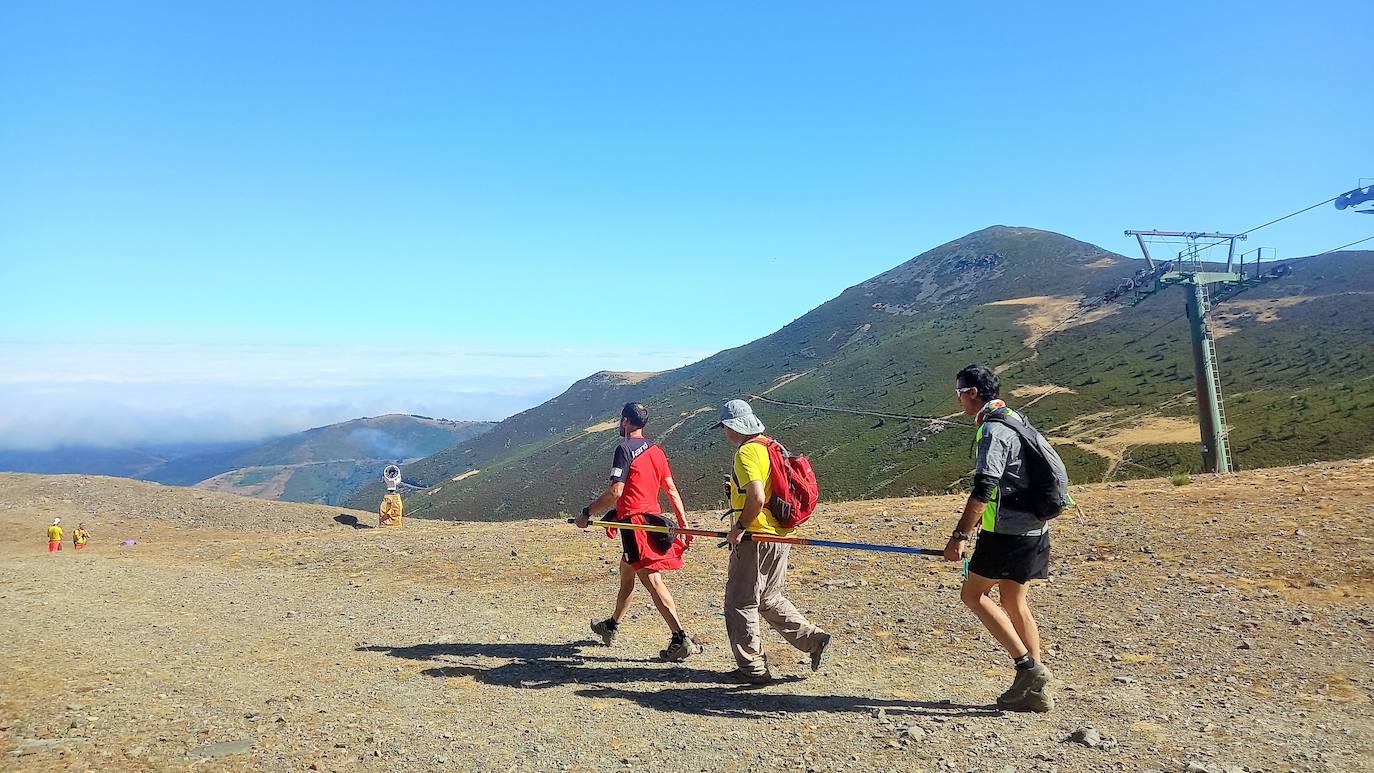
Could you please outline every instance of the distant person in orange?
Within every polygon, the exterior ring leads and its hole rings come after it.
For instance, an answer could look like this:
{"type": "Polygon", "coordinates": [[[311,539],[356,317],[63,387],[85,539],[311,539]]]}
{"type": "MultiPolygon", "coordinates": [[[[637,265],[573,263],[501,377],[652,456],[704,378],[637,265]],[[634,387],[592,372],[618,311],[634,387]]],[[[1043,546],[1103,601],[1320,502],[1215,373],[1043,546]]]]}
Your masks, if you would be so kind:
{"type": "Polygon", "coordinates": [[[86,546],[90,537],[89,531],[84,523],[81,523],[73,533],[73,541],[75,550],[83,550],[86,546]]]}
{"type": "Polygon", "coordinates": [[[51,554],[61,550],[61,544],[63,537],[64,531],[60,525],[62,519],[58,518],[54,518],[52,524],[47,528],[48,544],[48,549],[51,554]]]}

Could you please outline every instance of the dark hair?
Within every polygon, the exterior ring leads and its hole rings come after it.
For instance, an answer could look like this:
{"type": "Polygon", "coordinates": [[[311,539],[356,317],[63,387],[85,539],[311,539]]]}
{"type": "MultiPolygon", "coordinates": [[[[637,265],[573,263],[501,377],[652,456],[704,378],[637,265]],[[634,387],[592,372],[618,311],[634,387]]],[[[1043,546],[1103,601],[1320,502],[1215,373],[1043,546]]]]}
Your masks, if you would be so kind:
{"type": "Polygon", "coordinates": [[[647,407],[641,403],[635,402],[629,402],[623,408],[621,414],[622,418],[628,420],[633,427],[637,429],[641,429],[646,426],[649,415],[647,407]]]}
{"type": "Polygon", "coordinates": [[[1000,394],[1000,387],[998,379],[993,370],[980,364],[971,364],[959,371],[956,376],[956,382],[960,388],[976,387],[979,398],[986,401],[998,398],[1000,394]]]}

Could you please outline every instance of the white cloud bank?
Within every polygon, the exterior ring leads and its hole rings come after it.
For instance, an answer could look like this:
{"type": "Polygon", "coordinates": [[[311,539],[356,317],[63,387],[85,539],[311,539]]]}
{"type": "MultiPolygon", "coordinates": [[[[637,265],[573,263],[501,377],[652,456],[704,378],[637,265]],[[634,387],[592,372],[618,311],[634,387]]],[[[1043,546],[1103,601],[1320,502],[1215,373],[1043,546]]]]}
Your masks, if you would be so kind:
{"type": "Polygon", "coordinates": [[[464,420],[497,420],[541,402],[597,370],[663,370],[699,359],[705,353],[677,351],[606,352],[586,350],[516,351],[277,346],[97,345],[0,344],[0,448],[43,450],[65,445],[123,447],[154,443],[207,442],[255,440],[362,416],[405,413],[464,420]]]}

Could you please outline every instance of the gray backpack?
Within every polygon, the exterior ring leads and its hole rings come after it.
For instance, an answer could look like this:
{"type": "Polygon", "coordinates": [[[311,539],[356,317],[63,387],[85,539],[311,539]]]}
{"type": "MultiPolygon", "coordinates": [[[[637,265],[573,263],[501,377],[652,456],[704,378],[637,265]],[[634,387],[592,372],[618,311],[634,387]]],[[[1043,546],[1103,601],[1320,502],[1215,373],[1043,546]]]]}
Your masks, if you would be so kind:
{"type": "Polygon", "coordinates": [[[1026,488],[1003,498],[1003,502],[1008,506],[1033,513],[1041,520],[1049,520],[1059,516],[1066,507],[1075,504],[1068,491],[1069,482],[1065,465],[1057,452],[1045,437],[1031,425],[1006,408],[1002,408],[987,415],[983,421],[998,423],[1013,429],[1021,440],[1028,481],[1026,488]]]}

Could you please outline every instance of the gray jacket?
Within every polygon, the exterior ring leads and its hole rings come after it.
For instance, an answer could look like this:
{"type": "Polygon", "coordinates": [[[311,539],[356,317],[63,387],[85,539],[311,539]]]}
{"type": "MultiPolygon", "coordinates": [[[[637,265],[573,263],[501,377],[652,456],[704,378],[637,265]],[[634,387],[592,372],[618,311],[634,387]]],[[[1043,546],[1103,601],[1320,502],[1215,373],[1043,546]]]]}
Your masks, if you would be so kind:
{"type": "Polygon", "coordinates": [[[977,456],[975,466],[973,496],[989,503],[982,518],[982,530],[1004,534],[1037,536],[1048,531],[1048,524],[1029,511],[1001,506],[1000,499],[1004,496],[1024,489],[1027,483],[1021,440],[1014,430],[998,422],[985,422],[980,426],[976,435],[977,456]]]}

